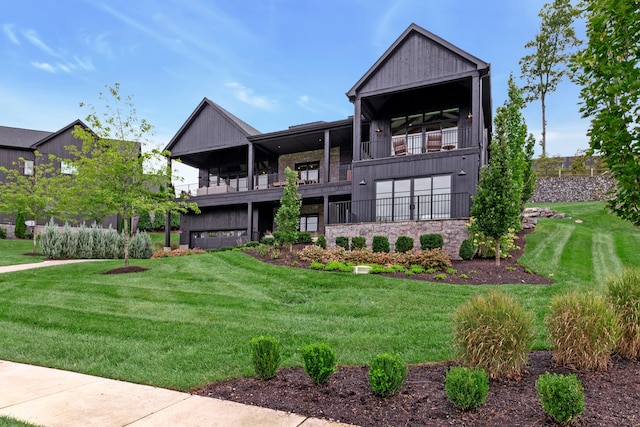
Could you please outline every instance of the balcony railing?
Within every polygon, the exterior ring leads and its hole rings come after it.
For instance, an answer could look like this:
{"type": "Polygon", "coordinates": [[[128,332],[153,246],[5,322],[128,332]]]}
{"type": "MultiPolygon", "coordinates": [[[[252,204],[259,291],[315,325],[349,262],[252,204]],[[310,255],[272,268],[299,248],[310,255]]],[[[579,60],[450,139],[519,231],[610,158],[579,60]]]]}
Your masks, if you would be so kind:
{"type": "Polygon", "coordinates": [[[336,224],[370,222],[381,222],[462,218],[468,217],[470,213],[471,199],[469,193],[449,193],[447,194],[439,194],[376,199],[368,200],[333,202],[329,204],[329,224],[336,224]]]}
{"type": "MultiPolygon", "coordinates": [[[[254,184],[252,188],[247,187],[248,177],[236,178],[207,186],[201,186],[194,184],[176,185],[176,195],[186,194],[191,197],[247,191],[251,189],[256,190],[284,187],[286,184],[286,177],[284,173],[261,174],[255,175],[253,179],[254,184]]],[[[314,170],[304,171],[299,171],[298,176],[297,185],[302,186],[320,184],[324,183],[324,168],[319,168],[314,170]]],[[[352,181],[352,175],[351,164],[347,165],[341,165],[330,170],[329,177],[329,182],[335,182],[352,181]]]]}
{"type": "Polygon", "coordinates": [[[453,128],[440,131],[415,134],[404,136],[395,136],[391,138],[380,139],[361,143],[361,159],[366,160],[397,156],[428,153],[432,153],[470,147],[472,147],[471,128],[453,128]]]}

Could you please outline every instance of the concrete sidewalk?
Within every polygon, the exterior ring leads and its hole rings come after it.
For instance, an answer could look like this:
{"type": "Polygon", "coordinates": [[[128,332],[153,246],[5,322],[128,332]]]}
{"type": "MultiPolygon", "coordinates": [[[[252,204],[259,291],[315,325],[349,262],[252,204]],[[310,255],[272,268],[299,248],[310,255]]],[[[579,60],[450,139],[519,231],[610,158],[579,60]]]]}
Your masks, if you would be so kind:
{"type": "Polygon", "coordinates": [[[59,265],[75,263],[88,262],[102,261],[103,260],[87,259],[73,259],[71,260],[47,260],[37,263],[20,264],[5,266],[0,266],[0,273],[4,273],[25,270],[59,265]]]}
{"type": "Polygon", "coordinates": [[[0,414],[46,427],[98,426],[102,427],[115,426],[149,427],[161,426],[290,427],[337,427],[346,425],[284,412],[148,386],[101,378],[82,374],[0,360],[0,414]]]}

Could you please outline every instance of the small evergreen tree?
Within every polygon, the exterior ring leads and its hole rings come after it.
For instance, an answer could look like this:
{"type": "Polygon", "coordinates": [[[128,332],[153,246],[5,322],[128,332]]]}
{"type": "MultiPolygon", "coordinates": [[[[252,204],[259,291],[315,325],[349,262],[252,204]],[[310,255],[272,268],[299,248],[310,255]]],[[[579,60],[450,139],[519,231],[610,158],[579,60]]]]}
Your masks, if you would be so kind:
{"type": "Polygon", "coordinates": [[[16,216],[16,220],[14,232],[15,237],[19,239],[24,239],[26,236],[26,230],[25,217],[23,212],[19,212],[16,216]]]}
{"type": "Polygon", "coordinates": [[[280,201],[280,207],[277,212],[275,217],[275,221],[282,243],[288,243],[291,248],[297,237],[297,233],[299,228],[300,216],[300,210],[302,202],[302,198],[297,188],[298,174],[293,170],[288,167],[285,170],[286,184],[284,188],[284,193],[280,201]]]}

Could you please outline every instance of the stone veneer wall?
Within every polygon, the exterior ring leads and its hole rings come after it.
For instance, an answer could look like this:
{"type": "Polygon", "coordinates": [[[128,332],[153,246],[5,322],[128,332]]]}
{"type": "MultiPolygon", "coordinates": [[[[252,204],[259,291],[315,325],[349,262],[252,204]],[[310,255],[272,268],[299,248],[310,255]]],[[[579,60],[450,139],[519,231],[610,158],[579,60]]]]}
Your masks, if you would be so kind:
{"type": "Polygon", "coordinates": [[[545,178],[538,178],[536,184],[536,189],[534,195],[529,201],[530,203],[551,202],[568,202],[595,201],[606,200],[612,198],[606,194],[615,187],[616,181],[606,176],[577,176],[579,177],[545,178]]]}
{"type": "Polygon", "coordinates": [[[395,241],[400,236],[408,236],[414,239],[414,249],[420,249],[420,234],[441,234],[444,241],[444,249],[451,259],[459,260],[459,249],[462,241],[468,238],[468,231],[465,225],[469,219],[446,219],[444,220],[416,221],[388,222],[345,224],[333,224],[325,226],[325,235],[328,247],[335,247],[335,238],[339,236],[349,237],[364,236],[368,247],[371,247],[373,236],[378,235],[388,236],[391,251],[394,251],[395,241]]]}

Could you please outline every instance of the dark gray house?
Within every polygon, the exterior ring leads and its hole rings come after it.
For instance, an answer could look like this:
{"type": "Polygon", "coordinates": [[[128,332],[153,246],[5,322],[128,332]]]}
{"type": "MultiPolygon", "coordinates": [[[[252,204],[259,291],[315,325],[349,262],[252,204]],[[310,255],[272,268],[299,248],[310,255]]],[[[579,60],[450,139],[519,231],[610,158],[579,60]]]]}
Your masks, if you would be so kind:
{"type": "Polygon", "coordinates": [[[444,235],[448,252],[456,255],[460,241],[466,236],[465,223],[470,214],[471,196],[475,194],[480,167],[486,163],[491,127],[490,65],[413,23],[346,94],[355,107],[353,116],[340,121],[311,123],[264,135],[205,97],[167,146],[172,156],[199,170],[199,183],[179,189],[190,194],[202,213],[182,215],[180,244],[204,248],[234,245],[241,241],[254,240],[275,229],[273,219],[283,192],[285,167],[297,170],[303,203],[300,230],[326,234],[330,245],[336,236],[367,236],[385,234],[393,242],[398,235],[410,235],[417,241],[420,234],[436,232],[444,235]]]}

